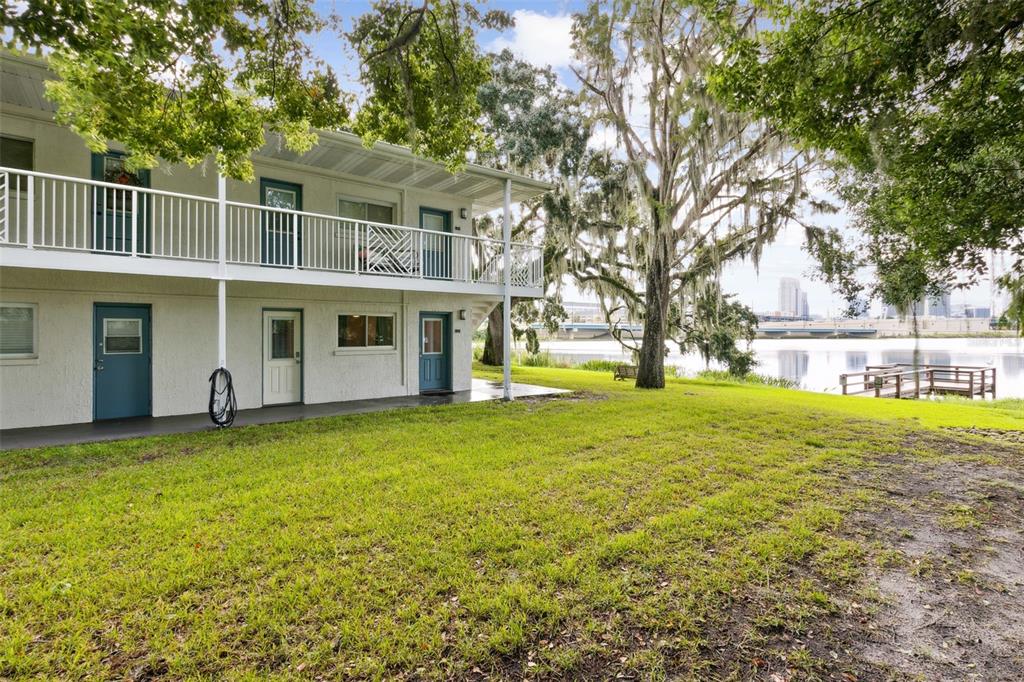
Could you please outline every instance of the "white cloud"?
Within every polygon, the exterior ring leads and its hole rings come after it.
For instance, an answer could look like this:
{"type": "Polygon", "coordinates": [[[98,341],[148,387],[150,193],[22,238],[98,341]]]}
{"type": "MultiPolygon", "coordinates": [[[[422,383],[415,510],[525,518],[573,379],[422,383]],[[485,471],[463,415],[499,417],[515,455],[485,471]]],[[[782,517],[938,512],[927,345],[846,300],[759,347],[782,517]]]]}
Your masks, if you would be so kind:
{"type": "Polygon", "coordinates": [[[508,33],[498,37],[485,47],[490,51],[497,52],[507,48],[519,57],[536,66],[550,66],[556,69],[568,67],[573,61],[571,38],[572,16],[568,14],[547,15],[529,10],[515,10],[513,14],[516,26],[508,33]]]}

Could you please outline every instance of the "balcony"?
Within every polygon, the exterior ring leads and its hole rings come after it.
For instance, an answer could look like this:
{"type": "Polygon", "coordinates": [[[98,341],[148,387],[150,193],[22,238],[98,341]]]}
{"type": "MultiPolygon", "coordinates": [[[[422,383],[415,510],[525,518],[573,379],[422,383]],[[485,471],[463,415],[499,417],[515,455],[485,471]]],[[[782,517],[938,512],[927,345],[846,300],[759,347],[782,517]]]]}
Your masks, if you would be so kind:
{"type": "MultiPolygon", "coordinates": [[[[272,282],[500,295],[505,281],[504,243],[500,240],[392,225],[144,188],[0,167],[0,264],[8,266],[229,279],[272,282]]],[[[512,294],[519,296],[542,296],[543,260],[541,247],[512,242],[510,252],[512,294]]]]}

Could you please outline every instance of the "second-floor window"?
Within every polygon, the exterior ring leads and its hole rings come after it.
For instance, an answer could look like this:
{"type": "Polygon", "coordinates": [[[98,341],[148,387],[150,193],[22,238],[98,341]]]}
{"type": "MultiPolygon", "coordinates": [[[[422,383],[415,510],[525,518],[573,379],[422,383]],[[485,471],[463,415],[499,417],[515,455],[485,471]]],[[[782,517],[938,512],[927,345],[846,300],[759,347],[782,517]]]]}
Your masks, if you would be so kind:
{"type": "Polygon", "coordinates": [[[339,199],[338,206],[338,215],[343,218],[389,224],[395,224],[395,207],[390,204],[385,204],[349,199],[339,199]]]}
{"type": "MultiPolygon", "coordinates": [[[[32,140],[0,135],[0,166],[7,168],[16,168],[20,170],[33,170],[33,155],[32,140]]],[[[7,178],[7,191],[25,191],[29,186],[29,180],[27,175],[12,173],[7,178]]]]}
{"type": "Polygon", "coordinates": [[[33,171],[33,142],[30,140],[10,137],[8,136],[0,136],[0,166],[25,170],[33,171]]]}

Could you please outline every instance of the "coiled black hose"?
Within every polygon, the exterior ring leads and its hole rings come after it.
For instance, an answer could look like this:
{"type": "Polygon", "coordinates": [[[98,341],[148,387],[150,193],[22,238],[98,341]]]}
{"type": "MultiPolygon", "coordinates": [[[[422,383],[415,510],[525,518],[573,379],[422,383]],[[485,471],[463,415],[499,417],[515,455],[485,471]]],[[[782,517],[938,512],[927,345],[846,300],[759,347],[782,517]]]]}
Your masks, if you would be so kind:
{"type": "Polygon", "coordinates": [[[211,385],[208,410],[211,419],[219,428],[230,427],[236,417],[237,405],[230,372],[224,367],[220,367],[211,374],[209,380],[211,385]]]}

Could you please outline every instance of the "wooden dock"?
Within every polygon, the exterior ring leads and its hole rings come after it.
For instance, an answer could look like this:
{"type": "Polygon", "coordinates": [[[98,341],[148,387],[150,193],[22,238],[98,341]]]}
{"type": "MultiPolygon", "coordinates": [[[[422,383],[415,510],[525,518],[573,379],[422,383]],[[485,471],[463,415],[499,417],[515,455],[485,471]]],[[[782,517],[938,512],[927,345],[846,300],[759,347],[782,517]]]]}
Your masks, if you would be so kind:
{"type": "Polygon", "coordinates": [[[939,394],[958,395],[972,399],[979,397],[984,400],[987,394],[996,399],[996,369],[992,367],[949,365],[925,365],[889,364],[866,366],[863,372],[840,374],[840,384],[844,395],[872,394],[876,397],[906,399],[939,394]]]}

